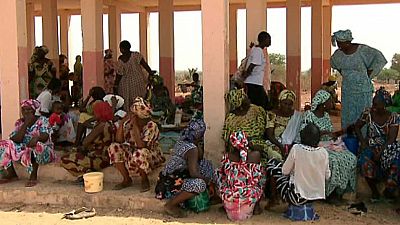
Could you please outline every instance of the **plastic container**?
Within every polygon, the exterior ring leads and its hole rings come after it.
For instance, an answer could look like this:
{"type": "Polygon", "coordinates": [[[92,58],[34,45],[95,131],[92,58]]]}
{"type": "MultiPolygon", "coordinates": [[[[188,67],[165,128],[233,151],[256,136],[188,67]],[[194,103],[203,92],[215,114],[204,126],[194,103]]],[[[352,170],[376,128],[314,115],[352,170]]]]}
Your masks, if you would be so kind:
{"type": "Polygon", "coordinates": [[[344,142],[348,150],[353,153],[353,154],[357,156],[358,151],[359,147],[359,142],[357,138],[353,136],[347,136],[343,138],[343,142],[344,142]]]}
{"type": "Polygon", "coordinates": [[[177,109],[175,113],[175,120],[174,122],[175,126],[179,127],[181,125],[182,117],[183,112],[182,109],[177,109]]]}
{"type": "Polygon", "coordinates": [[[104,174],[101,172],[90,172],[92,173],[87,173],[83,175],[85,192],[90,193],[94,193],[101,192],[103,189],[103,182],[104,174]]]}

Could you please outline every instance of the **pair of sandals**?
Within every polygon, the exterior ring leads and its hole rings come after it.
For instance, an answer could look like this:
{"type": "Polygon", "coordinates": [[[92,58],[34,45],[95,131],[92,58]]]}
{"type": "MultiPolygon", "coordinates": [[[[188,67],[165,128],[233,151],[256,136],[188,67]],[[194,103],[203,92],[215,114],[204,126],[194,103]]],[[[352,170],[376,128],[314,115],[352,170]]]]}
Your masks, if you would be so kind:
{"type": "Polygon", "coordinates": [[[65,214],[64,214],[62,219],[66,219],[73,220],[81,219],[93,217],[96,215],[96,210],[93,208],[89,208],[83,207],[72,211],[65,214]]]}

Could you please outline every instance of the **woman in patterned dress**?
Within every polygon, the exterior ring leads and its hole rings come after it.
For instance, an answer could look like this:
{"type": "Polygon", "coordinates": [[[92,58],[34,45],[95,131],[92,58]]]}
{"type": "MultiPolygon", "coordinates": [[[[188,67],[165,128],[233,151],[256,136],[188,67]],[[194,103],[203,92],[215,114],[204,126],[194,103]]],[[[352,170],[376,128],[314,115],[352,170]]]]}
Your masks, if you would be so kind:
{"type": "Polygon", "coordinates": [[[115,73],[116,73],[115,68],[115,63],[113,59],[113,53],[111,49],[107,49],[106,51],[105,49],[104,64],[104,90],[105,90],[107,94],[112,94],[114,93],[115,73]]]}
{"type": "Polygon", "coordinates": [[[259,202],[263,194],[263,188],[265,184],[264,176],[260,161],[261,161],[261,154],[257,151],[253,151],[249,152],[249,148],[253,148],[248,141],[247,133],[240,131],[231,133],[229,143],[232,146],[231,151],[225,153],[221,162],[222,166],[216,171],[217,187],[218,185],[219,194],[223,202],[224,207],[230,220],[242,220],[250,218],[254,213],[257,214],[261,213],[259,202]]]}
{"type": "Polygon", "coordinates": [[[61,166],[74,176],[79,178],[77,179],[82,182],[82,175],[88,172],[99,171],[111,165],[107,150],[109,145],[113,142],[116,129],[113,123],[113,108],[106,102],[99,102],[93,106],[94,117],[96,120],[96,124],[88,136],[83,139],[83,146],[79,147],[77,152],[74,152],[64,156],[61,159],[61,166]]]}
{"type": "Polygon", "coordinates": [[[13,166],[13,162],[20,162],[27,170],[30,175],[29,181],[26,183],[26,187],[34,187],[37,183],[37,173],[39,164],[46,164],[52,162],[55,158],[54,149],[54,145],[51,139],[52,129],[47,118],[42,116],[35,116],[36,110],[40,107],[40,103],[36,100],[26,100],[21,103],[22,118],[18,120],[15,125],[15,131],[11,132],[10,139],[0,141],[0,166],[7,170],[7,174],[0,180],[0,183],[5,183],[16,180],[18,178],[13,166]]]}
{"type": "Polygon", "coordinates": [[[226,117],[223,130],[223,138],[226,144],[226,148],[230,148],[229,141],[230,135],[238,130],[244,131],[248,135],[250,142],[254,145],[258,145],[262,147],[261,157],[262,163],[266,164],[269,158],[277,158],[281,159],[280,153],[275,151],[270,151],[265,141],[264,137],[266,126],[267,119],[267,115],[263,108],[249,103],[250,101],[245,93],[244,89],[233,89],[228,93],[227,98],[230,108],[230,113],[226,117]]]}
{"type": "Polygon", "coordinates": [[[372,201],[378,201],[380,197],[380,194],[377,188],[377,183],[380,181],[384,181],[386,187],[384,192],[384,196],[389,199],[393,199],[395,191],[399,188],[400,156],[400,144],[396,140],[399,128],[399,116],[395,113],[389,112],[385,107],[390,99],[390,96],[385,95],[382,91],[377,91],[373,101],[372,108],[367,108],[359,119],[356,124],[356,132],[361,144],[362,152],[359,161],[361,168],[361,174],[366,180],[372,192],[372,201]],[[367,138],[364,138],[361,132],[361,128],[367,125],[367,138]]]}
{"type": "Polygon", "coordinates": [[[165,160],[158,142],[159,134],[159,130],[157,124],[151,120],[151,108],[141,97],[137,97],[134,101],[130,109],[131,113],[122,120],[116,134],[116,142],[111,144],[108,150],[110,161],[118,170],[123,177],[123,181],[114,187],[115,190],[119,190],[131,186],[132,182],[131,177],[135,175],[141,175],[141,192],[147,192],[150,188],[150,183],[148,179],[148,174],[154,169],[160,166],[165,160]]]}
{"type": "Polygon", "coordinates": [[[339,30],[332,35],[332,45],[338,48],[331,57],[331,67],[339,72],[343,78],[341,92],[342,92],[341,97],[342,108],[341,117],[341,124],[343,129],[347,129],[351,125],[355,123],[366,107],[371,107],[373,91],[372,79],[378,75],[386,64],[388,62],[380,51],[369,46],[362,44],[352,43],[353,38],[351,30],[339,30]]]}
{"type": "Polygon", "coordinates": [[[341,135],[340,132],[333,132],[333,126],[328,113],[333,106],[330,94],[324,90],[319,90],[312,100],[311,110],[306,111],[303,115],[300,131],[304,129],[309,123],[313,123],[320,129],[321,135],[321,140],[320,144],[326,145],[329,155],[329,164],[331,172],[331,177],[326,186],[326,196],[333,194],[331,197],[338,197],[340,199],[345,192],[356,192],[356,174],[357,158],[349,151],[347,149],[342,141],[327,145],[326,143],[333,143],[334,140],[341,135]]]}
{"type": "Polygon", "coordinates": [[[115,87],[118,88],[118,95],[122,96],[125,101],[124,110],[129,112],[129,108],[133,103],[136,97],[140,97],[144,98],[146,94],[147,80],[147,76],[143,72],[142,67],[149,73],[147,74],[153,75],[154,73],[144,59],[142,55],[138,52],[131,52],[131,44],[127,41],[122,41],[120,44],[120,50],[122,55],[118,59],[116,70],[117,76],[115,82],[115,87]]]}
{"type": "Polygon", "coordinates": [[[187,128],[184,130],[180,140],[175,144],[173,154],[166,164],[164,169],[160,172],[155,191],[156,191],[156,198],[161,199],[170,199],[165,206],[165,212],[173,216],[180,217],[184,216],[183,212],[179,209],[179,205],[199,194],[205,191],[213,176],[213,167],[210,161],[203,159],[204,151],[200,144],[202,142],[206,127],[203,119],[192,119],[187,128]]]}

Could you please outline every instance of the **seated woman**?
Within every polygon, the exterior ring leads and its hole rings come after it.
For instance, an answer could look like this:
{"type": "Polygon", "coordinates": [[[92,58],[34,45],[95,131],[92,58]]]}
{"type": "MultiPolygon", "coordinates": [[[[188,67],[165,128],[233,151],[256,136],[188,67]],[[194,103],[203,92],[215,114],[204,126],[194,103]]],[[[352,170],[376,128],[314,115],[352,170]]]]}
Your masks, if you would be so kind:
{"type": "Polygon", "coordinates": [[[399,180],[400,156],[400,144],[396,140],[399,128],[399,117],[396,113],[392,113],[385,109],[388,100],[383,93],[378,91],[374,96],[372,108],[367,108],[363,113],[361,117],[356,124],[356,132],[361,144],[362,152],[358,162],[361,164],[361,173],[365,178],[372,192],[372,201],[378,201],[380,197],[380,194],[377,188],[377,183],[380,181],[384,181],[386,186],[384,193],[385,198],[393,199],[396,190],[400,184],[399,180]],[[361,132],[361,128],[365,126],[368,128],[367,137],[364,138],[361,132]]]}
{"type": "Polygon", "coordinates": [[[77,151],[66,155],[61,158],[61,166],[74,176],[78,177],[78,181],[83,181],[82,177],[84,173],[99,171],[111,165],[107,150],[109,146],[114,140],[116,130],[112,121],[113,119],[113,111],[107,102],[101,102],[94,105],[93,110],[94,116],[96,123],[90,134],[84,138],[83,145],[78,147],[77,151]]]}
{"type": "Polygon", "coordinates": [[[26,183],[26,187],[34,187],[37,183],[37,173],[39,164],[46,164],[52,162],[55,158],[54,149],[54,145],[51,139],[52,130],[47,118],[40,116],[35,116],[35,112],[40,108],[40,103],[36,100],[26,100],[21,103],[21,108],[22,118],[18,120],[15,125],[15,131],[11,133],[9,140],[4,140],[0,141],[0,167],[7,169],[7,173],[0,181],[0,183],[5,183],[16,180],[18,178],[13,166],[13,162],[20,162],[27,170],[30,175],[29,181],[26,183]]]}
{"type": "Polygon", "coordinates": [[[242,131],[238,131],[231,134],[229,144],[232,146],[231,151],[225,153],[221,162],[222,166],[216,171],[216,175],[218,190],[229,219],[234,221],[248,219],[254,214],[260,214],[261,210],[259,202],[263,194],[263,190],[265,183],[265,181],[260,161],[261,161],[261,155],[259,151],[255,150],[258,147],[254,147],[250,144],[246,133],[242,131]],[[254,151],[250,152],[251,147],[254,151]]]}
{"type": "Polygon", "coordinates": [[[279,103],[277,108],[267,112],[267,116],[268,118],[266,126],[267,130],[266,131],[268,140],[267,143],[269,151],[278,152],[283,156],[286,157],[289,152],[290,147],[294,141],[298,133],[300,127],[301,117],[300,113],[294,111],[294,104],[296,100],[296,96],[294,92],[289,90],[283,90],[279,95],[278,101],[279,103]]]}
{"type": "MultiPolygon", "coordinates": [[[[267,174],[276,181],[277,192],[280,193],[282,199],[286,202],[293,206],[301,206],[310,201],[321,199],[325,199],[325,184],[330,176],[328,153],[326,149],[318,146],[320,138],[320,132],[317,126],[310,123],[300,132],[301,140],[301,144],[294,145],[289,154],[286,160],[283,164],[276,159],[272,159],[268,162],[267,169],[267,174]]],[[[308,219],[314,219],[314,216],[308,219]]],[[[308,220],[306,217],[304,220],[308,220]]]]}
{"type": "Polygon", "coordinates": [[[239,130],[243,131],[247,134],[252,145],[257,145],[262,148],[261,157],[262,164],[266,164],[269,158],[274,158],[281,159],[282,157],[280,153],[271,149],[269,149],[264,139],[267,117],[266,113],[263,108],[249,103],[250,101],[245,93],[244,89],[232,89],[227,95],[227,101],[229,102],[230,112],[226,117],[223,130],[223,138],[226,142],[228,148],[232,147],[228,145],[230,136],[233,133],[239,130]]]}
{"type": "Polygon", "coordinates": [[[122,126],[119,127],[116,134],[116,142],[111,144],[108,150],[111,163],[116,167],[123,177],[123,181],[114,187],[115,190],[119,190],[131,186],[132,182],[131,176],[137,175],[137,174],[141,176],[141,193],[150,190],[150,183],[148,179],[148,174],[154,169],[160,166],[165,160],[158,142],[159,134],[159,130],[157,124],[151,120],[151,110],[148,104],[141,97],[137,97],[130,109],[132,112],[121,121],[122,126]]]}
{"type": "Polygon", "coordinates": [[[155,189],[156,193],[156,198],[161,199],[170,199],[165,206],[166,213],[176,217],[180,217],[184,216],[183,212],[180,210],[179,205],[199,194],[206,191],[206,189],[213,176],[213,168],[211,162],[206,160],[203,158],[204,150],[201,144],[206,129],[206,125],[202,119],[193,119],[188,126],[183,132],[180,140],[175,144],[173,153],[162,171],[160,172],[158,181],[155,189]]]}
{"type": "Polygon", "coordinates": [[[157,75],[153,75],[149,77],[150,83],[147,91],[146,98],[150,103],[152,107],[153,111],[153,116],[159,117],[168,124],[173,124],[174,122],[175,113],[176,107],[172,102],[170,98],[168,89],[164,85],[162,76],[157,75]]]}
{"type": "Polygon", "coordinates": [[[96,103],[104,101],[103,100],[103,99],[106,95],[106,94],[103,88],[99,87],[94,87],[89,91],[89,95],[86,98],[80,105],[80,114],[77,128],[75,145],[77,146],[81,145],[83,138],[84,137],[86,133],[86,129],[92,127],[92,124],[95,120],[93,116],[93,108],[96,103]]]}
{"type": "Polygon", "coordinates": [[[339,132],[333,133],[333,125],[328,113],[332,106],[332,99],[329,93],[324,90],[319,90],[312,99],[311,110],[306,111],[303,115],[302,124],[300,130],[304,129],[307,124],[313,123],[320,129],[321,135],[321,140],[320,145],[325,146],[329,154],[329,162],[331,173],[331,177],[326,188],[326,196],[329,196],[334,193],[336,193],[330,197],[338,197],[340,199],[345,192],[356,192],[356,173],[357,159],[351,152],[347,150],[343,141],[337,140],[335,139],[342,134],[339,132]]]}

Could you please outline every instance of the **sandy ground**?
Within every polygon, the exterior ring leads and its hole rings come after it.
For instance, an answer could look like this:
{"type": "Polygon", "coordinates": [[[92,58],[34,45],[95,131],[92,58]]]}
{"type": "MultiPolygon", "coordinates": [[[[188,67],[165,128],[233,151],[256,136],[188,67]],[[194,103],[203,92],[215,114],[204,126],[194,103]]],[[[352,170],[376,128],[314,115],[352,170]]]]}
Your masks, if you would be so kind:
{"type": "MultiPolygon", "coordinates": [[[[5,225],[40,225],[44,224],[49,225],[75,224],[82,225],[97,224],[95,225],[106,224],[121,225],[125,224],[146,225],[153,225],[170,224],[172,225],[185,224],[189,225],[194,224],[235,224],[227,219],[225,214],[220,211],[218,206],[213,206],[209,212],[200,214],[190,213],[188,217],[183,219],[175,219],[156,212],[130,211],[125,211],[122,209],[97,209],[98,215],[92,218],[72,221],[62,219],[62,214],[71,210],[66,208],[54,207],[46,205],[35,206],[15,205],[2,205],[0,208],[0,224],[5,225]]],[[[368,213],[359,217],[347,212],[347,206],[335,206],[322,203],[316,203],[315,206],[317,211],[321,218],[317,223],[323,225],[334,224],[347,225],[370,224],[400,224],[400,216],[393,211],[394,205],[382,203],[380,204],[368,204],[368,213]]],[[[285,209],[284,204],[269,211],[265,211],[261,214],[238,224],[267,224],[271,225],[280,224],[292,224],[290,221],[282,217],[282,213],[285,209]]],[[[301,224],[311,224],[312,222],[298,223],[301,224]]]]}

